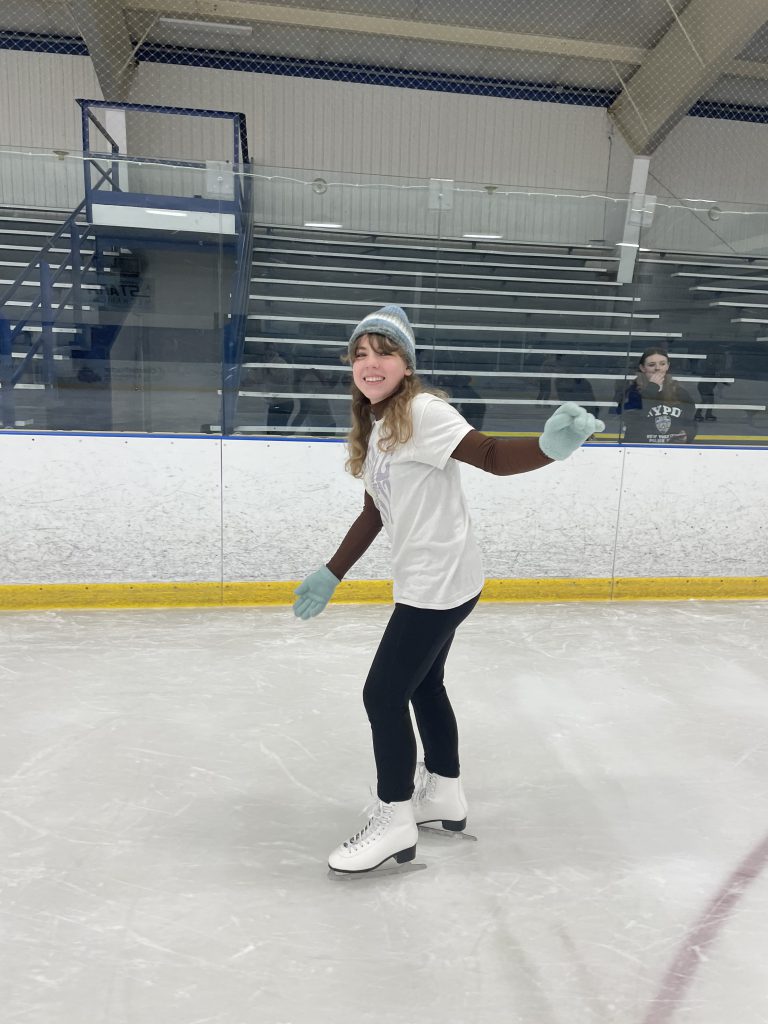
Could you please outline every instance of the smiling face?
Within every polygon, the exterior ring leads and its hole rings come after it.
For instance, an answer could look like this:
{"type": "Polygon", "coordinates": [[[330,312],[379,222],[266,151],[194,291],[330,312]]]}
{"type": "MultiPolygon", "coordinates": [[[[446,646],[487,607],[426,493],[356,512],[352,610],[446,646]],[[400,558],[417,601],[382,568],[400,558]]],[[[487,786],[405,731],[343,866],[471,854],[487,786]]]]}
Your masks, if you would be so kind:
{"type": "Polygon", "coordinates": [[[400,386],[404,378],[412,373],[398,347],[388,339],[375,335],[364,334],[357,339],[352,354],[352,368],[354,383],[366,398],[373,404],[380,402],[394,394],[400,386]]]}

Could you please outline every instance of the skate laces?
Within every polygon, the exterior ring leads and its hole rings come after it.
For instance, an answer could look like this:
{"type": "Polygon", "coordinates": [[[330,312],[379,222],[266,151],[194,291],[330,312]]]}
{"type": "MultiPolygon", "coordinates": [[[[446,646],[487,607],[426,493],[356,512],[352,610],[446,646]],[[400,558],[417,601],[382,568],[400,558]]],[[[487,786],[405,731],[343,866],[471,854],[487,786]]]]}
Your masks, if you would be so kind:
{"type": "Polygon", "coordinates": [[[426,769],[426,765],[420,761],[417,766],[417,777],[415,781],[415,796],[418,801],[426,800],[433,794],[437,784],[435,776],[426,769]]]}
{"type": "Polygon", "coordinates": [[[389,805],[377,798],[366,809],[368,820],[367,824],[354,835],[344,842],[344,846],[351,847],[365,842],[370,839],[388,823],[393,812],[389,805]]]}

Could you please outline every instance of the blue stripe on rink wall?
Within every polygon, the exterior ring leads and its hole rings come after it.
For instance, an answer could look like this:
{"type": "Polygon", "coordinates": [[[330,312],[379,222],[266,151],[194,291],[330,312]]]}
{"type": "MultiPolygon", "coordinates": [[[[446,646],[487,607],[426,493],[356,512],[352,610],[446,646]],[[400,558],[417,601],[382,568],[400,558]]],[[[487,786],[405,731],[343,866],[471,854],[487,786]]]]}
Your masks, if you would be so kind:
{"type": "MultiPolygon", "coordinates": [[[[137,57],[140,61],[353,83],[372,84],[403,88],[594,107],[609,108],[621,90],[570,86],[559,83],[538,83],[424,70],[406,69],[321,60],[314,60],[259,54],[145,44],[138,49],[137,57]]],[[[0,33],[0,49],[84,56],[89,55],[85,42],[81,38],[6,31],[0,33]]],[[[700,99],[688,112],[688,116],[768,124],[768,106],[728,103],[700,99]]]]}

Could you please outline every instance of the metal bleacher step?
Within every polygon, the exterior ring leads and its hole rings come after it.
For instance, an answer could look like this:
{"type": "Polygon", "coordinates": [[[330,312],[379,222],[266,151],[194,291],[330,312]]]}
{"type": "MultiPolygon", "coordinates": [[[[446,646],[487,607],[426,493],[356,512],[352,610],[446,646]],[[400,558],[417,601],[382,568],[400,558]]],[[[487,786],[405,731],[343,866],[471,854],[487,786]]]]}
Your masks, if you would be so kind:
{"type": "MultiPolygon", "coordinates": [[[[423,344],[416,343],[416,350],[428,353],[439,351],[454,353],[489,353],[495,356],[508,354],[523,355],[559,355],[616,358],[622,359],[640,357],[642,350],[611,350],[567,348],[547,348],[538,346],[516,347],[493,345],[459,345],[423,344]]],[[[347,341],[316,338],[275,337],[247,335],[244,341],[260,344],[283,345],[331,348],[336,347],[343,353],[347,347],[347,341]]],[[[697,360],[705,358],[705,354],[700,352],[676,353],[675,360],[697,360]]]]}
{"type": "Polygon", "coordinates": [[[691,272],[680,272],[670,275],[670,278],[685,278],[719,280],[727,280],[741,282],[768,283],[768,277],[763,277],[735,276],[723,274],[699,274],[691,272]]]}
{"type": "MultiPolygon", "coordinates": [[[[480,370],[473,367],[466,369],[435,369],[423,368],[419,370],[420,376],[468,377],[479,378],[522,380],[540,379],[567,380],[624,381],[627,377],[627,372],[595,373],[580,369],[575,372],[553,372],[536,367],[524,371],[516,370],[480,370]]],[[[346,377],[349,373],[349,367],[314,363],[291,363],[291,370],[312,370],[319,369],[326,373],[337,373],[346,377]]],[[[675,379],[685,383],[695,383],[704,382],[733,384],[734,377],[711,377],[680,375],[675,379]]],[[[274,364],[269,362],[245,362],[242,367],[254,369],[274,369],[274,364]]]]}
{"type": "MultiPolygon", "coordinates": [[[[525,308],[516,308],[508,312],[516,314],[562,316],[567,315],[583,317],[619,318],[652,320],[660,318],[658,313],[641,313],[614,311],[572,310],[525,308]]],[[[249,298],[253,301],[297,303],[316,305],[321,304],[365,306],[370,304],[367,300],[328,298],[307,298],[290,296],[258,295],[251,294],[249,298]]],[[[504,308],[489,306],[472,306],[426,303],[408,303],[408,309],[436,309],[446,312],[484,312],[495,313],[504,312],[504,308]]],[[[261,318],[271,319],[270,314],[260,314],[261,318]]]]}
{"type": "MultiPolygon", "coordinates": [[[[14,252],[32,252],[36,253],[40,252],[40,246],[30,245],[32,246],[22,245],[0,244],[0,252],[7,250],[14,252]]],[[[69,254],[71,250],[67,248],[61,248],[53,247],[48,252],[59,254],[69,254]]],[[[94,249],[82,248],[80,256],[93,255],[94,249]]],[[[28,264],[18,264],[25,266],[28,264]]]]}
{"type": "MultiPolygon", "coordinates": [[[[28,352],[19,352],[15,351],[11,353],[12,358],[21,360],[28,357],[28,352]]],[[[52,357],[55,361],[63,361],[65,357],[61,354],[55,352],[52,357]]],[[[34,360],[41,360],[45,357],[39,352],[30,357],[34,360]]]]}
{"type": "MultiPolygon", "coordinates": [[[[545,325],[536,326],[528,325],[497,325],[424,323],[412,321],[413,330],[426,330],[482,332],[545,334],[559,334],[604,337],[629,337],[628,330],[584,329],[569,327],[557,328],[545,325]]],[[[247,317],[247,321],[260,321],[285,322],[293,324],[310,324],[337,325],[345,327],[354,327],[358,319],[353,316],[343,319],[265,313],[251,314],[247,317]]],[[[632,329],[631,337],[672,339],[683,337],[682,332],[664,331],[640,331],[632,329]]]]}
{"type": "MultiPolygon", "coordinates": [[[[72,287],[72,281],[61,281],[52,283],[52,287],[58,289],[68,289],[72,287]]],[[[41,286],[39,281],[29,280],[31,281],[24,281],[19,283],[19,287],[27,288],[31,287],[37,289],[41,286]]],[[[91,290],[98,290],[102,287],[97,283],[90,284],[83,280],[80,285],[81,288],[91,290]]],[[[12,279],[0,279],[0,286],[5,285],[9,286],[14,283],[12,279]]]]}
{"type": "MultiPolygon", "coordinates": [[[[18,224],[10,228],[0,227],[0,235],[15,234],[20,235],[39,236],[43,238],[49,238],[61,225],[63,221],[56,226],[53,232],[49,230],[39,230],[34,228],[28,229],[25,227],[26,221],[20,221],[18,224]]],[[[61,237],[70,237],[66,233],[61,237]]]]}
{"type": "Polygon", "coordinates": [[[646,264],[659,264],[668,266],[672,265],[679,266],[688,266],[710,268],[728,268],[732,270],[760,270],[758,271],[768,270],[768,264],[764,264],[756,266],[750,263],[744,264],[735,264],[719,262],[703,261],[694,261],[679,259],[654,258],[640,257],[637,263],[646,264]]]}
{"type": "MultiPolygon", "coordinates": [[[[356,239],[329,239],[306,235],[297,237],[286,235],[259,235],[254,235],[254,242],[263,238],[302,243],[309,241],[314,245],[325,246],[344,246],[392,250],[403,249],[408,251],[431,252],[442,257],[451,254],[459,256],[485,254],[497,256],[514,256],[535,259],[537,253],[530,250],[522,252],[501,247],[481,248],[475,245],[467,245],[455,244],[445,239],[436,240],[428,245],[414,244],[410,241],[396,242],[372,242],[356,239]]],[[[580,260],[606,262],[619,262],[618,256],[593,251],[574,253],[560,253],[551,251],[559,247],[552,246],[546,248],[541,254],[543,258],[576,261],[580,260]]]]}
{"type": "MultiPolygon", "coordinates": [[[[555,264],[530,264],[496,263],[481,261],[428,259],[423,257],[402,257],[366,254],[342,253],[323,253],[324,258],[363,260],[382,262],[394,262],[400,265],[405,263],[428,264],[432,266],[451,266],[493,268],[512,270],[522,269],[529,270],[541,270],[558,271],[562,273],[580,273],[597,274],[608,273],[607,268],[577,267],[565,267],[555,264]]],[[[267,252],[276,252],[282,254],[294,252],[299,252],[299,250],[263,250],[267,252]]],[[[314,254],[301,250],[301,254],[309,256],[318,254],[314,254]]],[[[255,247],[254,251],[262,252],[255,247]]]]}
{"type": "MultiPolygon", "coordinates": [[[[483,295],[492,295],[510,298],[527,297],[546,299],[564,299],[576,301],[600,301],[632,303],[641,301],[640,297],[591,294],[582,295],[567,293],[513,291],[509,290],[440,288],[438,294],[483,295]]],[[[266,276],[250,280],[263,284],[274,284],[296,286],[306,288],[325,288],[332,287],[340,289],[382,289],[381,283],[370,284],[342,282],[331,282],[297,279],[275,278],[266,276]]],[[[423,286],[405,285],[387,285],[390,291],[422,292],[426,290],[423,286]]]]}
{"type": "MultiPolygon", "coordinates": [[[[242,397],[267,398],[277,397],[289,399],[311,399],[350,402],[351,397],[348,392],[339,393],[327,392],[320,393],[257,391],[241,390],[238,394],[242,397]]],[[[489,397],[484,397],[480,399],[468,398],[461,398],[462,404],[555,406],[562,405],[562,399],[524,399],[489,397]]],[[[590,399],[587,404],[598,407],[615,407],[615,400],[608,401],[596,399],[590,399]]]]}
{"type": "Polygon", "coordinates": [[[760,290],[739,288],[708,286],[694,286],[688,290],[692,292],[701,292],[723,294],[738,294],[764,296],[768,296],[768,290],[760,290]]]}
{"type": "Polygon", "coordinates": [[[708,303],[710,308],[732,308],[755,309],[768,309],[768,304],[764,303],[745,302],[737,301],[720,300],[718,301],[708,303]]]}
{"type": "MultiPolygon", "coordinates": [[[[523,277],[515,276],[505,277],[493,275],[447,273],[442,270],[396,270],[388,268],[319,267],[315,264],[299,264],[268,261],[252,261],[252,266],[298,270],[322,271],[326,273],[341,274],[403,276],[411,278],[417,277],[430,277],[453,280],[475,280],[502,283],[506,282],[540,284],[566,284],[572,287],[586,288],[591,287],[616,288],[624,287],[620,282],[601,279],[590,281],[551,277],[523,277]]],[[[258,275],[251,278],[251,282],[263,280],[267,275],[258,275]]]]}
{"type": "MultiPolygon", "coordinates": [[[[52,333],[71,334],[78,334],[78,329],[73,326],[62,327],[64,326],[53,326],[51,328],[52,333]]],[[[25,332],[38,333],[42,332],[43,328],[41,325],[33,325],[25,324],[23,329],[25,332]]]]}
{"type": "MultiPolygon", "coordinates": [[[[58,311],[65,310],[72,310],[76,309],[89,311],[92,307],[82,304],[76,307],[71,303],[53,303],[52,308],[58,311]]],[[[3,305],[30,309],[36,304],[30,301],[18,300],[7,300],[3,305]]]]}

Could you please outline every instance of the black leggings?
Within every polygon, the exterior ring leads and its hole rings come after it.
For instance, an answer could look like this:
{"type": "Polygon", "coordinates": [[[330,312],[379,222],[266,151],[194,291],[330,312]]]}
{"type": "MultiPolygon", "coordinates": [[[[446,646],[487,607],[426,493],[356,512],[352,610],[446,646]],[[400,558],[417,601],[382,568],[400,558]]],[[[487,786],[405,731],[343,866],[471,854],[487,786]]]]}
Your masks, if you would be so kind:
{"type": "Polygon", "coordinates": [[[409,710],[409,700],[412,704],[428,770],[443,776],[454,778],[459,777],[458,734],[455,717],[444,686],[444,666],[457,628],[478,602],[479,595],[460,606],[445,610],[431,610],[396,604],[375,656],[363,690],[363,701],[371,725],[378,780],[377,792],[380,799],[386,802],[409,800],[413,794],[416,759],[416,743],[409,710]]]}

